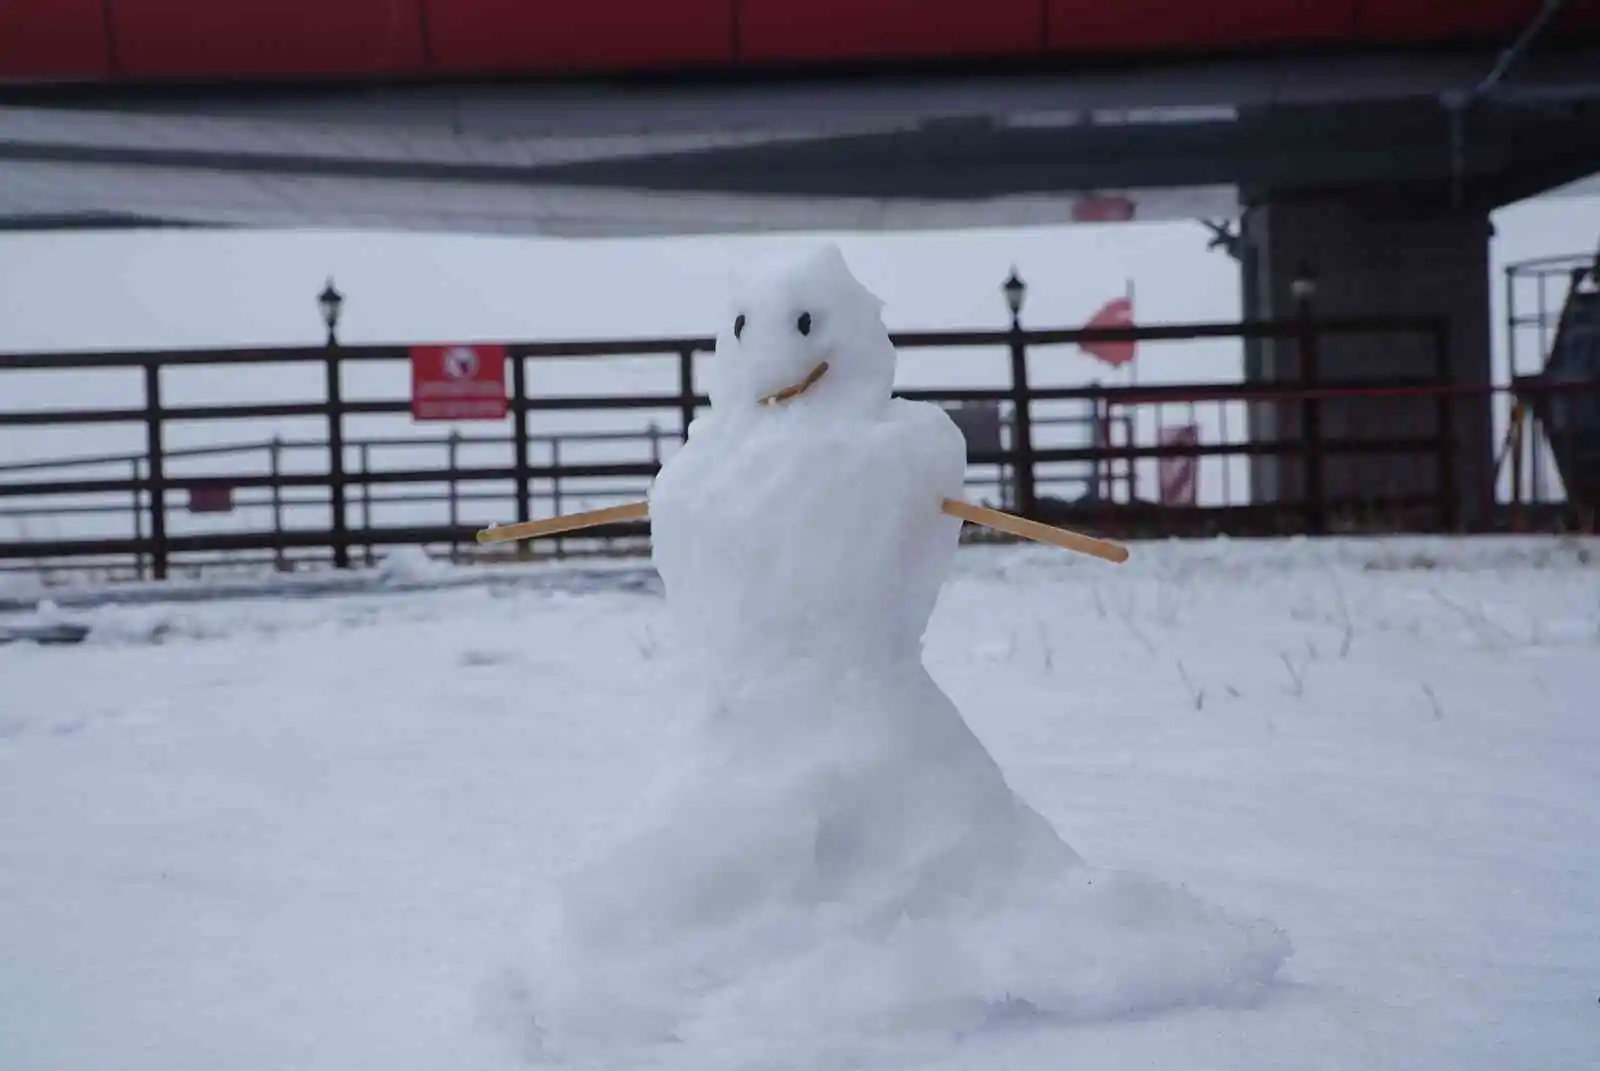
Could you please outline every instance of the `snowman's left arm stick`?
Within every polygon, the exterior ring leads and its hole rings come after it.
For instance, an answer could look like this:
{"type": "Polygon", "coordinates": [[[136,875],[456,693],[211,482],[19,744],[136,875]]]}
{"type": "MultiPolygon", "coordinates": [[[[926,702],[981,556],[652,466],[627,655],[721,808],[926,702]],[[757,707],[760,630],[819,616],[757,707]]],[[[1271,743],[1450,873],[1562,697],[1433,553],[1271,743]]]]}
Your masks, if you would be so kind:
{"type": "Polygon", "coordinates": [[[641,501],[618,506],[502,526],[494,525],[477,533],[476,540],[482,544],[516,541],[583,529],[621,521],[643,519],[648,516],[648,502],[641,501]]]}
{"type": "MultiPolygon", "coordinates": [[[[942,504],[942,511],[948,515],[1034,541],[1054,545],[1115,563],[1126,561],[1130,552],[1122,545],[947,497],[942,504]]],[[[479,543],[499,543],[540,537],[627,520],[643,519],[648,516],[648,502],[638,502],[619,506],[503,526],[494,526],[476,533],[479,543]]]]}

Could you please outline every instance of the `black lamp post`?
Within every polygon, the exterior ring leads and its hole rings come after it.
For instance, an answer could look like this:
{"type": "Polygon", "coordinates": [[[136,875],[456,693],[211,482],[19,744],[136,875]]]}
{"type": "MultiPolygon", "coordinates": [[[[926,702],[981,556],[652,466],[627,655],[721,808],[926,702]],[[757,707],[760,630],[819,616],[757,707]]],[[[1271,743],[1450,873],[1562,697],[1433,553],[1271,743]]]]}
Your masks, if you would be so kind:
{"type": "Polygon", "coordinates": [[[344,299],[330,276],[317,301],[327,331],[325,363],[328,431],[329,475],[333,560],[336,568],[347,568],[349,564],[349,543],[345,506],[344,445],[342,433],[342,397],[337,329],[344,299]]]}
{"type": "Polygon", "coordinates": [[[1026,295],[1026,286],[1014,266],[1001,288],[1011,317],[1010,342],[1013,411],[1012,434],[1012,456],[1017,509],[1022,515],[1031,517],[1036,512],[1036,503],[1027,362],[1020,317],[1026,295]]]}
{"type": "Polygon", "coordinates": [[[334,285],[333,279],[330,277],[317,300],[320,312],[327,330],[327,346],[337,346],[337,329],[341,314],[344,298],[334,285]]]}
{"type": "Polygon", "coordinates": [[[1004,297],[1012,319],[1012,330],[1020,330],[1020,314],[1025,300],[1026,286],[1013,266],[1010,274],[1002,286],[1004,297]]]}

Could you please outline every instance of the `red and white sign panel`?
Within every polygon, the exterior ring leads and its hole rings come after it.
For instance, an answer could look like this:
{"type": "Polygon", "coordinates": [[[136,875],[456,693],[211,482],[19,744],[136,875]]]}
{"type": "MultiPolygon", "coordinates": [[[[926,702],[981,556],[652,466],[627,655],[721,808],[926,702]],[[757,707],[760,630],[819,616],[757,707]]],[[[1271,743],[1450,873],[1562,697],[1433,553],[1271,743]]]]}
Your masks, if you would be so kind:
{"type": "Polygon", "coordinates": [[[411,352],[411,399],[413,420],[424,421],[503,420],[508,410],[505,383],[506,351],[501,345],[445,345],[412,347],[411,352]]]}
{"type": "MultiPolygon", "coordinates": [[[[1196,506],[1199,456],[1159,457],[1158,471],[1160,503],[1165,506],[1196,506]]],[[[1161,429],[1160,442],[1163,447],[1197,447],[1200,441],[1200,427],[1192,424],[1168,426],[1161,429]]]]}
{"type": "MultiPolygon", "coordinates": [[[[1085,328],[1130,328],[1134,326],[1132,298],[1120,297],[1108,302],[1087,321],[1085,328]]],[[[1136,353],[1136,344],[1132,341],[1100,341],[1082,343],[1081,348],[1100,361],[1113,367],[1119,367],[1134,360],[1136,353]]]]}

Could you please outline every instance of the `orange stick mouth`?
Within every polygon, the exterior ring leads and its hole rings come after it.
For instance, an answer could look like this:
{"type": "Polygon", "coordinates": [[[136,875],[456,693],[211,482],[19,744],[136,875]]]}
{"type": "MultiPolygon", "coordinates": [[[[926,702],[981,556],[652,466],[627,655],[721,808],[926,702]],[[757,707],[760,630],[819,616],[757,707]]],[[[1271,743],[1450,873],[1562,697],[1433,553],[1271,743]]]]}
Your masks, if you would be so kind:
{"type": "Polygon", "coordinates": [[[804,379],[799,382],[763,396],[758,400],[758,404],[766,406],[788,401],[803,394],[822,378],[829,369],[829,362],[823,361],[817,364],[804,379]]]}

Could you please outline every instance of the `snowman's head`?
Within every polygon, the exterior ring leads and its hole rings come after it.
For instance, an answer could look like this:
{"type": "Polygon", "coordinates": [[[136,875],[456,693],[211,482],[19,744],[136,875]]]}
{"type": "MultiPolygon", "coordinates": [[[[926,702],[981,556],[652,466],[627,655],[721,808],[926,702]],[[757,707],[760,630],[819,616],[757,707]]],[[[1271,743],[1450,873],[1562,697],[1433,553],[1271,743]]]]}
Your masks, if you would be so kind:
{"type": "Polygon", "coordinates": [[[805,405],[859,411],[884,405],[891,396],[895,372],[895,352],[881,319],[882,303],[852,276],[837,246],[828,243],[802,253],[758,262],[738,275],[706,379],[713,408],[720,412],[761,409],[764,399],[792,388],[805,388],[777,405],[805,405]]]}

